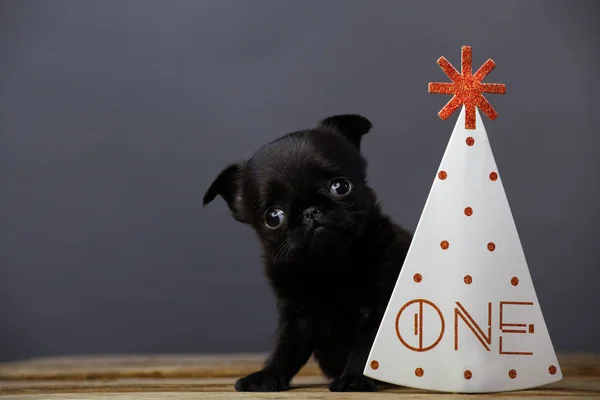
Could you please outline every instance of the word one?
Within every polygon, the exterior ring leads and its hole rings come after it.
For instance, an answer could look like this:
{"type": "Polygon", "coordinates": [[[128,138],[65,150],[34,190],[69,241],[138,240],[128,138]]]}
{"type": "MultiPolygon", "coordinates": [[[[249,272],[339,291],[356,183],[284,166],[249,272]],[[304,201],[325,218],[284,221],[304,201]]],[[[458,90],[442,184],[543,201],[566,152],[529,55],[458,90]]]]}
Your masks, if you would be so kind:
{"type": "Polygon", "coordinates": [[[434,302],[426,299],[413,299],[402,306],[397,315],[395,323],[396,334],[401,343],[407,348],[416,352],[426,352],[436,348],[447,334],[452,329],[454,350],[459,352],[460,344],[474,338],[480,343],[481,350],[492,351],[493,343],[497,343],[498,354],[507,355],[533,355],[533,352],[518,346],[522,340],[515,341],[518,335],[526,335],[532,337],[535,331],[535,326],[524,321],[527,317],[527,308],[533,307],[533,302],[511,301],[499,301],[494,308],[492,302],[480,303],[479,307],[473,307],[469,308],[457,301],[451,306],[451,311],[444,314],[434,302]],[[493,321],[498,321],[496,327],[492,330],[493,321]]]}

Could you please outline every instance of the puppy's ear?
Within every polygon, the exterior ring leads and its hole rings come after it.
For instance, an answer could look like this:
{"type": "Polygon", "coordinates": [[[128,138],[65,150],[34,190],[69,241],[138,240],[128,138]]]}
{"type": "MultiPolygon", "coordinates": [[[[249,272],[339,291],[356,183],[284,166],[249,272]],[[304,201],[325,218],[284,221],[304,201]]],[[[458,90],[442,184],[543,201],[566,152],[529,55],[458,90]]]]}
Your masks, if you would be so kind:
{"type": "Polygon", "coordinates": [[[207,190],[203,198],[203,205],[205,206],[214,200],[217,195],[220,195],[226,202],[234,218],[240,222],[244,223],[248,223],[247,216],[244,207],[241,186],[243,167],[243,163],[236,163],[228,166],[223,170],[219,174],[207,190]]]}
{"type": "Polygon", "coordinates": [[[330,129],[334,130],[346,137],[357,149],[360,149],[361,140],[362,136],[369,132],[373,126],[367,118],[357,114],[342,114],[340,115],[336,115],[330,116],[320,121],[318,126],[321,128],[330,129]]]}

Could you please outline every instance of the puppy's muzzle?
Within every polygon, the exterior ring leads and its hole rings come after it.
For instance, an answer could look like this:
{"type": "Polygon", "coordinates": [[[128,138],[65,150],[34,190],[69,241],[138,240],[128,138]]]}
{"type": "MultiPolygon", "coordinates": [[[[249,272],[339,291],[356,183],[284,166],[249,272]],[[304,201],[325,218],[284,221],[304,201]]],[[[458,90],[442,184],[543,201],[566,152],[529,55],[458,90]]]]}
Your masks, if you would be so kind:
{"type": "Polygon", "coordinates": [[[321,215],[321,210],[317,207],[312,206],[312,207],[307,208],[303,213],[304,220],[306,221],[319,219],[321,215]]]}
{"type": "Polygon", "coordinates": [[[303,211],[303,218],[306,225],[309,229],[316,229],[323,226],[325,222],[324,216],[322,211],[319,207],[312,206],[303,211]]]}

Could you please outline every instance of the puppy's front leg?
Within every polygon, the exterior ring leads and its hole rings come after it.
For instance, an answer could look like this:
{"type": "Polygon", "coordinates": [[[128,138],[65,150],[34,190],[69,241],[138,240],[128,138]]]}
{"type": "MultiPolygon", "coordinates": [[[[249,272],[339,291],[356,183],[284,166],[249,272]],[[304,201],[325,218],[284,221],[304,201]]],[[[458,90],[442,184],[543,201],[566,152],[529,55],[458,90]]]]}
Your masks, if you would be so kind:
{"type": "Polygon", "coordinates": [[[265,392],[275,392],[288,390],[290,381],[306,363],[314,351],[314,341],[310,326],[305,318],[295,315],[283,309],[280,313],[277,334],[278,340],[275,348],[269,357],[263,369],[238,380],[235,385],[236,391],[265,392]]]}
{"type": "Polygon", "coordinates": [[[355,345],[347,361],[343,372],[340,377],[334,379],[329,385],[329,390],[333,392],[370,392],[377,391],[377,385],[375,380],[364,375],[363,372],[373,343],[378,329],[378,325],[372,315],[367,312],[363,323],[360,327],[357,336],[355,345]]]}

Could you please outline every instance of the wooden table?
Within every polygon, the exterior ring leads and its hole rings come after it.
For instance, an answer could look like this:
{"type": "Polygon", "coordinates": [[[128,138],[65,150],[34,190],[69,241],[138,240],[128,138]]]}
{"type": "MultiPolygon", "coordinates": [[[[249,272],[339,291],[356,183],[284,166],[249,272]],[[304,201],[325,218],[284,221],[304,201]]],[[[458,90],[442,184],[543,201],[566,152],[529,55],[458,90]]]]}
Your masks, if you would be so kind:
{"type": "Polygon", "coordinates": [[[562,381],[539,389],[508,393],[481,395],[446,395],[399,387],[387,387],[376,393],[330,393],[315,364],[311,362],[304,368],[293,382],[293,390],[281,393],[236,393],[233,388],[234,379],[259,369],[265,354],[231,354],[230,355],[84,356],[52,357],[0,364],[0,399],[109,399],[113,400],[130,399],[263,399],[421,399],[464,399],[475,400],[483,398],[524,400],[548,398],[561,399],[600,399],[600,354],[559,354],[559,360],[565,377],[562,381]]]}

